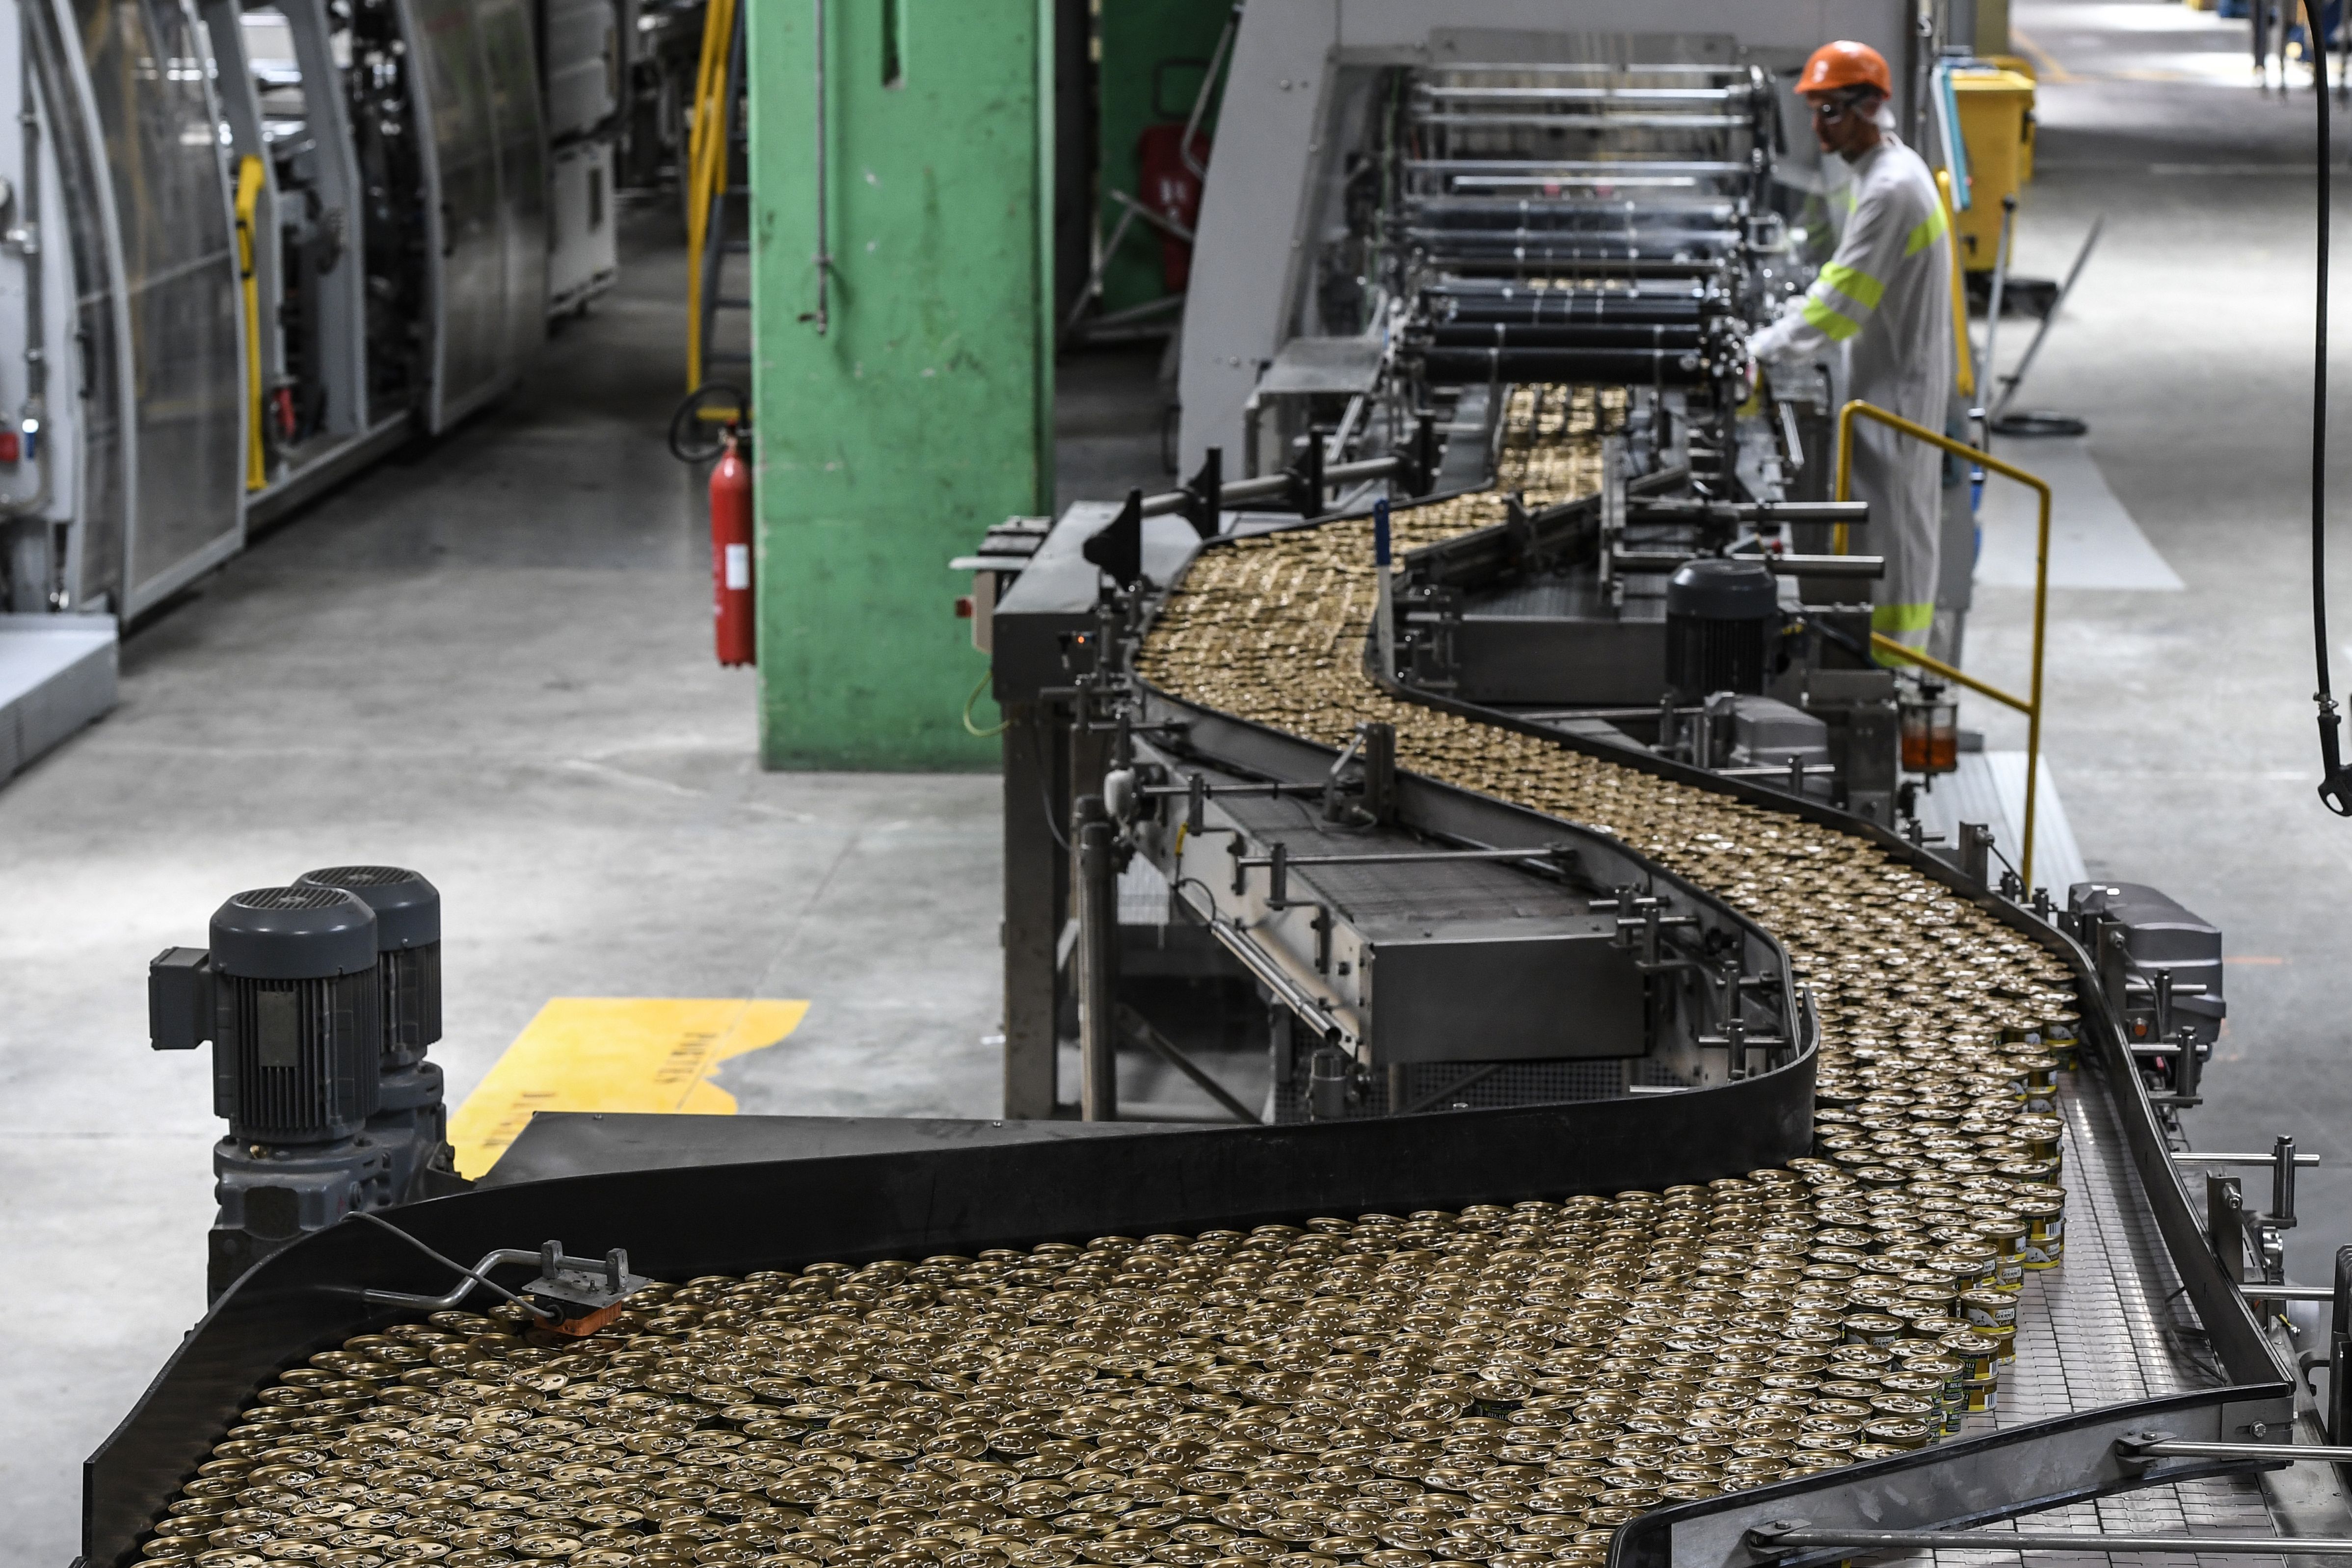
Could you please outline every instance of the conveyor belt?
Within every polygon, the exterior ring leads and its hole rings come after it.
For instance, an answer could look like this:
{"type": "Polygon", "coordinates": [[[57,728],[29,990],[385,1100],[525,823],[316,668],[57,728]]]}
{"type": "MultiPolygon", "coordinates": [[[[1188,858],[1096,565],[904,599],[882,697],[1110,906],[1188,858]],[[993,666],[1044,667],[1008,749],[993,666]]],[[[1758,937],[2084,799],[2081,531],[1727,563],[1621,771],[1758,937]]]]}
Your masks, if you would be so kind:
{"type": "MultiPolygon", "coordinates": [[[[560,1385],[494,1377],[512,1342],[461,1343],[482,1319],[443,1319],[451,1380],[399,1380],[378,1337],[266,1395],[212,1470],[221,1499],[361,1487],[378,1520],[322,1568],[383,1568],[446,1542],[462,1487],[501,1492],[483,1536],[444,1555],[457,1568],[556,1554],[589,1568],[804,1568],[877,1560],[887,1568],[1414,1568],[1465,1561],[1593,1564],[1651,1525],[1638,1560],[1663,1563],[1661,1531],[1704,1531],[1738,1526],[1734,1493],[1784,1473],[1733,1433],[1780,1443],[1789,1476],[1832,1488],[1848,1452],[1770,1437],[1849,1356],[1814,1353],[1856,1327],[1770,1260],[1821,1253],[1837,1206],[1925,1182],[1861,1122],[1823,1122],[1827,1161],[1654,1195],[1507,1204],[1538,1185],[1591,1192],[1590,1165],[1660,1186],[1673,1135],[1664,1105],[1636,1100],[1318,1128],[1309,1162],[1269,1129],[1157,1135],[1124,1152],[1101,1142],[546,1184],[426,1205],[410,1221],[450,1249],[582,1212],[718,1274],[831,1256],[962,1254],[869,1269],[835,1301],[845,1268],[698,1281],[636,1302],[621,1359],[617,1328],[571,1356],[581,1379],[633,1391],[617,1421],[549,1421],[560,1385]],[[1349,1198],[1405,1209],[1434,1183],[1463,1213],[1317,1223],[1328,1246],[1285,1227],[1208,1236],[1226,1218],[1328,1214],[1349,1198]],[[732,1453],[709,1469],[726,1489],[655,1490],[653,1468],[598,1457],[732,1453]],[[898,1424],[861,1446],[809,1439],[853,1390],[898,1424]],[[1097,1249],[982,1253],[990,1238],[1099,1235],[1115,1224],[1150,1239],[1097,1249]],[[1014,1474],[1070,1477],[1053,1517],[1012,1503],[1014,1474]],[[1502,1457],[1495,1412],[1528,1416],[1545,1394],[1545,1436],[1502,1457]],[[1664,1442],[1691,1480],[1624,1464],[1664,1442]],[[1192,1413],[1202,1449],[1153,1458],[1192,1413]],[[1467,1204],[1507,1169],[1516,1190],[1482,1209],[1467,1204]],[[1785,1362],[1784,1387],[1725,1371],[1785,1362]],[[1036,1466],[1047,1421],[1071,1464],[1036,1466]],[[312,1428],[274,1425],[309,1402],[327,1419],[312,1428]],[[1270,1267],[1244,1278],[1228,1260],[1254,1249],[1270,1267]],[[1786,1289],[1801,1314],[1738,1292],[1786,1289]]],[[[1366,526],[1345,520],[1219,546],[1196,561],[1146,643],[1143,673],[1198,702],[1328,743],[1365,717],[1394,722],[1404,767],[1604,830],[1780,933],[1824,1012],[1819,1093],[1841,1111],[1964,1064],[1990,1143],[1917,1146],[1980,1196],[2036,1172],[1996,1125],[2033,1051],[2001,1057],[1991,1038],[2072,1022],[2072,970],[1883,847],[1831,825],[1381,693],[1361,672],[1371,572],[1366,526]]],[[[2002,1408],[1968,1420],[1942,1466],[1977,1477],[2000,1456],[1967,1438],[2221,1386],[2177,1290],[2110,1084],[2088,1068],[2060,1092],[2071,1262],[2026,1275],[2002,1408]]],[[[94,1527],[120,1542],[121,1500],[159,1470],[185,1477],[183,1429],[219,1397],[246,1398],[253,1358],[314,1349],[330,1323],[358,1325],[347,1282],[413,1279],[415,1257],[341,1228],[288,1249],[226,1298],[95,1469],[94,1527]]],[[[1517,395],[1504,481],[1539,504],[1591,484],[1594,402],[1517,395]]],[[[2263,1524],[2242,1481],[2082,1505],[2102,1520],[2263,1524]]],[[[1405,511],[1399,531],[1408,548],[1501,518],[1493,492],[1405,511]]],[[[1946,1508],[1889,1418],[1858,1453],[1914,1479],[1909,1507],[1946,1508]]],[[[265,1568],[206,1531],[150,1552],[205,1568],[265,1568]]],[[[194,1509],[221,1530],[301,1545],[291,1497],[268,1519],[194,1509]]],[[[2130,1481],[2079,1458],[2050,1484],[2068,1496],[2130,1481]]],[[[2215,1414],[2175,1405],[2189,1427],[2210,1433],[2215,1414]]],[[[2084,1456],[2110,1452],[2113,1436],[2093,1422],[2084,1456]]]]}
{"type": "MultiPolygon", "coordinates": [[[[1855,1053],[1909,1034],[1932,1054],[1930,1038],[1969,1024],[1962,969],[1936,964],[1934,931],[1902,916],[1864,941],[1839,939],[1872,904],[1901,910],[1911,874],[1871,843],[1595,757],[1532,744],[1522,734],[1391,696],[1373,685],[1361,658],[1373,598],[1369,524],[1344,518],[1206,549],[1171,592],[1137,658],[1138,673],[1169,694],[1336,747],[1360,720],[1395,725],[1399,766],[1616,833],[1630,846],[1688,875],[1780,935],[1815,983],[1827,1021],[1820,1071],[1825,1103],[1876,1074],[1855,1053]]],[[[1999,1431],[2225,1382],[2201,1339],[2125,1152],[2107,1086],[2071,1073],[2057,1105],[2066,1121],[2069,1264],[2028,1276],[2000,1409],[1969,1423],[1999,1431]]],[[[1591,493],[1609,409],[1591,391],[1517,389],[1508,406],[1501,471],[1493,490],[1396,512],[1397,549],[1411,549],[1503,520],[1505,495],[1517,489],[1531,508],[1591,493]]],[[[1973,1021],[2015,1037],[2071,1036],[2080,999],[2063,967],[1972,910],[1958,917],[1987,948],[1978,985],[2008,998],[1973,1021]]],[[[2152,1530],[2212,1523],[2268,1534],[2271,1522],[2250,1479],[2221,1478],[2078,1507],[2084,1519],[2152,1530]]]]}
{"type": "MultiPolygon", "coordinates": [[[[2004,1381],[2002,1406],[1986,1423],[1998,1431],[2086,1410],[2215,1385],[2221,1375],[2199,1338],[2194,1316],[2181,1307],[2177,1275],[2136,1189],[2110,1099],[2102,1086],[2080,1074],[2066,1074],[2061,1104],[2067,1123],[2068,1265],[2029,1277],[2020,1301],[2020,1354],[2004,1381]]],[[[2259,1481],[2248,1477],[2221,1477],[2130,1493],[2038,1514],[2028,1528],[2146,1534],[2221,1533],[2242,1537],[2276,1533],[2259,1481]]],[[[1920,1568],[1985,1568],[2002,1560],[1979,1552],[1922,1552],[1884,1561],[1920,1568]]],[[[2196,1568],[2238,1568],[2278,1560],[2197,1553],[2196,1568]]],[[[2076,1563],[2172,1564],[2176,1560],[2121,1554],[2069,1558],[2076,1563]]]]}

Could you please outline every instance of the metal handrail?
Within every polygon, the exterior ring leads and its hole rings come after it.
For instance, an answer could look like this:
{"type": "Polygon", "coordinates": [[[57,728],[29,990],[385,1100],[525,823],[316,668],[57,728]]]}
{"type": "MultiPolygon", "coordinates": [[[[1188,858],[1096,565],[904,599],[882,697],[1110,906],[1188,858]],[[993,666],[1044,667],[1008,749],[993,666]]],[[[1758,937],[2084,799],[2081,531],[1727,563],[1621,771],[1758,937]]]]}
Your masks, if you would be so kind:
{"type": "Polygon", "coordinates": [[[729,153],[728,121],[733,106],[729,100],[731,56],[740,26],[736,0],[711,0],[706,11],[689,127],[686,208],[689,265],[688,279],[688,382],[689,390],[702,386],[706,355],[704,292],[718,281],[705,263],[712,213],[726,186],[729,153]]]}
{"type": "MultiPolygon", "coordinates": [[[[1910,648],[1874,630],[1871,643],[1874,653],[1912,663],[2026,715],[2029,727],[2021,878],[2032,888],[2037,810],[2038,765],[2043,703],[2043,675],[2053,492],[2046,481],[1989,454],[1859,399],[1845,402],[1839,413],[1835,500],[1850,500],[1853,419],[1864,417],[2032,488],[2039,505],[2030,695],[2025,700],[1968,676],[1948,664],[1910,648]]],[[[1838,524],[1834,533],[1833,553],[1845,554],[1848,547],[1846,524],[1838,524]]]]}

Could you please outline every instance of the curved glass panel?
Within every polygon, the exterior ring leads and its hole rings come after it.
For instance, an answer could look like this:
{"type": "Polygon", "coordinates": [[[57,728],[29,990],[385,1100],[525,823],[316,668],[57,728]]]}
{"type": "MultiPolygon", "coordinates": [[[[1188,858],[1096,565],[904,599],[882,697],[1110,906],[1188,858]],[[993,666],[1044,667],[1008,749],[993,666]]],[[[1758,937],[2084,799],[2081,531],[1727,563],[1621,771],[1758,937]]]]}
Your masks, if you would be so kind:
{"type": "Polygon", "coordinates": [[[241,531],[242,423],[237,276],[210,81],[212,52],[191,10],[169,0],[74,0],[79,33],[110,174],[131,351],[131,478],[123,609],[132,614],[172,591],[233,544],[241,531]]]}

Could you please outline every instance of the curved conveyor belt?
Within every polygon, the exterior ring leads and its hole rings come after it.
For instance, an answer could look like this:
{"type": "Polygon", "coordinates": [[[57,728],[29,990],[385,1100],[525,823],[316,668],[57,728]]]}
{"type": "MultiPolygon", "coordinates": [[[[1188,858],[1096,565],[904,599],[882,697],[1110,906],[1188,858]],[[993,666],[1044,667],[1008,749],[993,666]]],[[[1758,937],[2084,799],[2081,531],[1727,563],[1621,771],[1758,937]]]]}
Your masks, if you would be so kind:
{"type": "MultiPolygon", "coordinates": [[[[1914,863],[1894,840],[1375,689],[1360,656],[1372,595],[1368,523],[1344,519],[1205,548],[1149,631],[1139,671],[1164,692],[1325,744],[1373,717],[1396,725],[1400,762],[1417,772],[1604,831],[1750,915],[1785,942],[1821,1005],[1820,1156],[1700,1186],[1579,1197],[1552,1177],[1617,1136],[1658,1143],[1674,1124],[1656,1100],[1279,1130],[1243,1129],[587,1176],[477,1192],[402,1211],[403,1225],[452,1254],[566,1233],[677,1275],[584,1343],[534,1343],[512,1310],[404,1322],[356,1301],[355,1285],[416,1288],[421,1260],[367,1227],[336,1227],[264,1261],[221,1301],[90,1467],[90,1561],[249,1568],[296,1560],[338,1568],[569,1562],[575,1568],[1074,1568],[1082,1563],[1220,1568],[1753,1562],[1742,1531],[1792,1507],[1818,1524],[1922,1525],[2145,1484],[2113,1451],[2128,1422],[2210,1439],[2283,1395],[2243,1308],[2207,1270],[2183,1279],[2213,1353],[2202,1385],[2116,1375],[2057,1418],[2011,1429],[1952,1408],[2021,1379],[1963,1319],[2049,1298],[2063,1277],[2049,1198],[2063,1189],[2073,1220],[2161,1165],[2143,1101],[2051,1090],[2049,1053],[2083,1019],[2084,1079],[2120,1080],[2111,1018],[2078,984],[2080,956],[1914,863]],[[1449,1192],[1459,1211],[1343,1216],[1449,1192]],[[236,1422],[193,1479],[192,1435],[236,1422]],[[1504,1171],[1519,1203],[1465,1203],[1504,1171]],[[171,1488],[184,1488],[161,1531],[141,1536],[171,1488]]],[[[1538,502],[1589,492],[1597,476],[1595,402],[1519,392],[1497,489],[1402,511],[1408,548],[1500,520],[1507,490],[1538,502]]],[[[2094,1259],[2159,1294],[2195,1232],[2177,1193],[2148,1188],[2136,1252],[2094,1259]]],[[[2022,1309],[2025,1372],[2050,1355],[2022,1309]]]]}

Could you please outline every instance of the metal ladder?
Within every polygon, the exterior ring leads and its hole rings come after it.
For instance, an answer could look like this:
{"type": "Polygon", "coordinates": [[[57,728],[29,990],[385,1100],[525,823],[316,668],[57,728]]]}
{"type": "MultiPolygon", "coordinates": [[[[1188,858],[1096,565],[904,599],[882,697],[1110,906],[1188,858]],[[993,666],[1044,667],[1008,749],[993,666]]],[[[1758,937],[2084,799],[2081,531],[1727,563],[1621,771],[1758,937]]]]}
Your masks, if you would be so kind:
{"type": "Polygon", "coordinates": [[[744,12],[738,0],[709,0],[696,87],[688,162],[688,390],[700,390],[717,365],[749,365],[749,351],[719,350],[715,345],[719,311],[749,311],[748,278],[741,295],[725,293],[728,257],[750,255],[749,238],[730,236],[730,198],[746,194],[745,189],[731,184],[731,173],[748,134],[740,110],[745,67],[744,12]]]}

